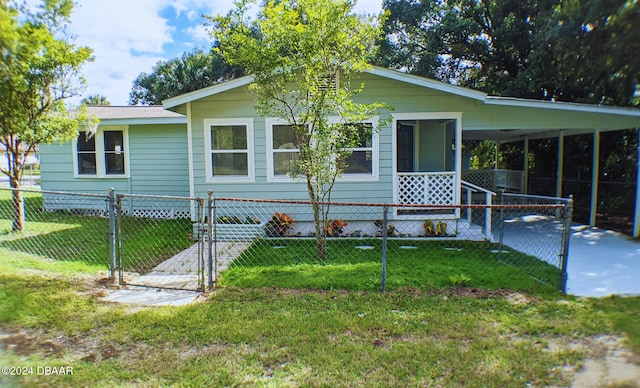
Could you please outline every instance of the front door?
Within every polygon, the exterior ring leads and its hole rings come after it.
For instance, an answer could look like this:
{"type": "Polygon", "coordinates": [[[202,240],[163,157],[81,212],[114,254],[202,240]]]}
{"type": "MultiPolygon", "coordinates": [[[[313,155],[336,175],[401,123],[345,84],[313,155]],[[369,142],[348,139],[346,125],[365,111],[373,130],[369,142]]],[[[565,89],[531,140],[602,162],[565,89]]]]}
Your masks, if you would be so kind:
{"type": "Polygon", "coordinates": [[[397,172],[414,172],[414,125],[400,122],[398,122],[397,127],[397,172]]]}

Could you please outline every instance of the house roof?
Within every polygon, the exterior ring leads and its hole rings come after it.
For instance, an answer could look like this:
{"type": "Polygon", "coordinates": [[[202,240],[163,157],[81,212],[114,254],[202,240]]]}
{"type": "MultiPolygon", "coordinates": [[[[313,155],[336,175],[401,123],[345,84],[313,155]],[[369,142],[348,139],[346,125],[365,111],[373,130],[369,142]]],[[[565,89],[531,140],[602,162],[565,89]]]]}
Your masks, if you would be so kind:
{"type": "Polygon", "coordinates": [[[163,106],[87,106],[87,113],[96,116],[100,121],[100,125],[116,125],[139,124],[186,124],[187,120],[186,116],[181,114],[164,109],[163,106]]]}
{"type": "MultiPolygon", "coordinates": [[[[510,141],[527,136],[549,137],[554,136],[561,130],[569,130],[571,134],[592,132],[596,130],[614,130],[640,127],[640,109],[562,102],[491,96],[483,92],[389,69],[373,66],[364,72],[374,75],[472,100],[476,102],[474,111],[465,111],[463,118],[463,129],[465,138],[510,141]],[[465,121],[465,117],[474,116],[474,120],[465,121]],[[468,122],[475,122],[471,126],[468,122]]],[[[162,101],[164,108],[185,113],[185,104],[249,84],[253,81],[253,77],[245,76],[162,101]]]]}

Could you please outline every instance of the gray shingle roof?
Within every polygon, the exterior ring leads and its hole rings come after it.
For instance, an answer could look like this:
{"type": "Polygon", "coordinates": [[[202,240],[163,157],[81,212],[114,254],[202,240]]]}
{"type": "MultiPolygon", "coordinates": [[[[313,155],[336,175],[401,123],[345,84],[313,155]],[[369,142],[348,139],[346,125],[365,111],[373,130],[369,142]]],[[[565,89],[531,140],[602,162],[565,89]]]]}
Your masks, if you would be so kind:
{"type": "Polygon", "coordinates": [[[183,115],[165,109],[161,106],[87,106],[87,112],[101,120],[127,119],[174,118],[184,118],[183,115]]]}

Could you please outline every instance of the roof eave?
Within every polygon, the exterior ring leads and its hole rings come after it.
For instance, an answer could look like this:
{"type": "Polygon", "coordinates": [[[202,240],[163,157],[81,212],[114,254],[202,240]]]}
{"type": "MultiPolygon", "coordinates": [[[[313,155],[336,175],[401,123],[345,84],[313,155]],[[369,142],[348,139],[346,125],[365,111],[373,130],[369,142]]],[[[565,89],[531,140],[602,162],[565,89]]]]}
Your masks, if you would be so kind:
{"type": "Polygon", "coordinates": [[[187,124],[187,117],[176,117],[168,118],[164,118],[128,118],[108,119],[104,119],[100,120],[99,125],[103,126],[112,125],[146,125],[169,124],[187,124]]]}
{"type": "Polygon", "coordinates": [[[489,105],[506,106],[528,108],[537,108],[557,110],[577,112],[600,113],[636,117],[640,117],[640,109],[621,107],[608,106],[566,102],[560,102],[540,100],[536,100],[524,99],[505,97],[487,96],[484,104],[489,105]]]}
{"type": "Polygon", "coordinates": [[[423,77],[375,66],[373,66],[368,69],[363,70],[367,73],[407,83],[436,90],[447,93],[480,101],[485,101],[487,94],[479,91],[434,80],[423,77]]]}
{"type": "Polygon", "coordinates": [[[172,110],[180,106],[193,101],[230,90],[239,87],[245,86],[251,83],[253,80],[253,76],[243,76],[245,77],[238,78],[225,82],[187,93],[182,95],[167,99],[162,101],[162,105],[165,109],[172,110]]]}

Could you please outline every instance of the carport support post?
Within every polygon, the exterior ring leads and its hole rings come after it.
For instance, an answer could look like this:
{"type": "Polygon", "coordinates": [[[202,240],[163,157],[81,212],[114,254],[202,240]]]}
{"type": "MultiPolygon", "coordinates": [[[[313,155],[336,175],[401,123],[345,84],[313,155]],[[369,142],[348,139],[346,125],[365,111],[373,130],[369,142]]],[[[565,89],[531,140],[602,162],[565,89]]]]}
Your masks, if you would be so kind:
{"type": "Polygon", "coordinates": [[[563,175],[564,153],[564,131],[560,131],[558,139],[558,146],[557,169],[557,176],[556,197],[562,197],[563,181],[563,175]]]}
{"type": "Polygon", "coordinates": [[[116,253],[117,246],[116,245],[116,223],[115,200],[115,193],[114,188],[110,188],[108,195],[108,204],[109,226],[109,234],[110,240],[109,244],[110,250],[110,259],[109,266],[110,278],[111,282],[115,283],[116,281],[117,256],[116,253]]]}
{"type": "Polygon", "coordinates": [[[528,194],[528,188],[529,172],[528,165],[529,143],[529,137],[525,136],[524,140],[523,155],[524,153],[523,172],[523,183],[522,181],[523,194],[528,194]]]}
{"type": "Polygon", "coordinates": [[[598,192],[599,183],[600,157],[600,130],[595,130],[593,139],[592,174],[591,194],[590,215],[590,225],[595,227],[596,221],[597,212],[598,192]]]}
{"type": "Polygon", "coordinates": [[[640,237],[640,128],[637,129],[638,141],[638,146],[637,150],[638,154],[637,175],[636,187],[635,208],[634,220],[633,233],[634,238],[640,237]]]}

